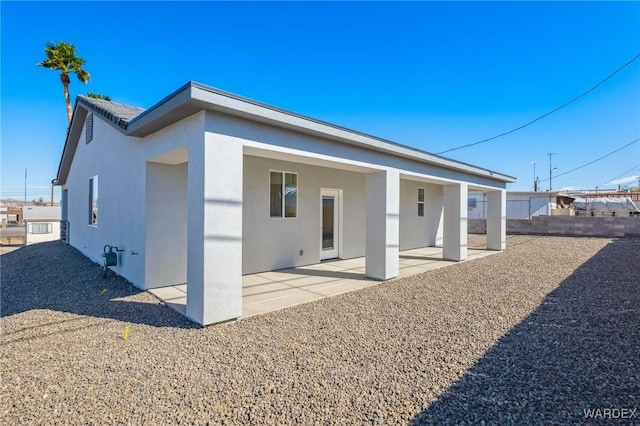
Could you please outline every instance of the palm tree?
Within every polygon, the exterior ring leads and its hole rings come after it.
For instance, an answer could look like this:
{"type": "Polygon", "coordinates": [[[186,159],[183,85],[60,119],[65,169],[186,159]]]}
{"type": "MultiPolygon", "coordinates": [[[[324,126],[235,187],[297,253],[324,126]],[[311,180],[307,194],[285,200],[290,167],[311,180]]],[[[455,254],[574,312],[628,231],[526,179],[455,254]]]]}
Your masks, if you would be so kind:
{"type": "Polygon", "coordinates": [[[108,101],[111,101],[111,97],[106,95],[104,95],[97,93],[93,93],[93,92],[91,93],[87,93],[86,97],[97,99],[108,101]]]}
{"type": "Polygon", "coordinates": [[[48,58],[36,65],[41,66],[49,69],[56,70],[61,72],[60,77],[63,86],[68,118],[71,123],[72,113],[71,101],[68,87],[70,83],[69,73],[75,73],[77,77],[81,82],[86,84],[90,78],[89,73],[81,67],[85,64],[85,60],[75,55],[75,46],[62,40],[60,43],[48,42],[44,50],[47,57],[48,58]]]}

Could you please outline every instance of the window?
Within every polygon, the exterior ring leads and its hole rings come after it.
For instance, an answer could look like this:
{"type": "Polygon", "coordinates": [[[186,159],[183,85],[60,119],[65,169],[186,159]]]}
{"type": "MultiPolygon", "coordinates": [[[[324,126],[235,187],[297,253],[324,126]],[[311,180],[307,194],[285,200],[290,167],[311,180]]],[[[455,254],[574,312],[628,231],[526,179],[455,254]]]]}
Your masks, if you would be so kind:
{"type": "Polygon", "coordinates": [[[476,208],[477,206],[477,199],[475,198],[469,198],[468,201],[468,209],[471,210],[476,208]]]}
{"type": "Polygon", "coordinates": [[[293,173],[276,171],[270,171],[270,218],[297,218],[297,174],[293,173]]]}
{"type": "Polygon", "coordinates": [[[419,218],[424,216],[425,193],[425,189],[423,188],[418,188],[418,214],[419,218]]]}
{"type": "Polygon", "coordinates": [[[91,142],[93,138],[93,114],[89,114],[86,120],[85,136],[87,144],[91,142]]]}
{"type": "Polygon", "coordinates": [[[89,225],[96,226],[98,225],[98,177],[97,175],[89,179],[89,225]]]}
{"type": "Polygon", "coordinates": [[[51,233],[53,232],[51,223],[33,223],[28,225],[29,233],[34,234],[44,234],[51,233]]]}

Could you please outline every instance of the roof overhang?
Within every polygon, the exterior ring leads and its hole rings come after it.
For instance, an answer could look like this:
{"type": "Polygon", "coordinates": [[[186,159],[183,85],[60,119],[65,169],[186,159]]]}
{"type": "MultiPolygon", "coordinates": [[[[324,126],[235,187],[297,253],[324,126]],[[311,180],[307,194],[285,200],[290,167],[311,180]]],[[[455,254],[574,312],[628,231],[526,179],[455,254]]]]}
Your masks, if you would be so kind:
{"type": "MultiPolygon", "coordinates": [[[[136,137],[144,137],[173,124],[202,110],[213,111],[257,122],[323,138],[416,161],[478,176],[505,183],[516,182],[514,177],[461,162],[358,132],[281,109],[195,82],[189,82],[180,88],[126,123],[110,123],[125,135],[136,137]]],[[[89,106],[76,101],[73,118],[66,142],[58,173],[58,184],[64,184],[89,106]]]]}
{"type": "Polygon", "coordinates": [[[83,129],[83,125],[88,112],[87,108],[79,107],[79,102],[76,102],[72,117],[73,117],[67,132],[67,136],[65,142],[56,178],[52,183],[59,185],[64,185],[69,172],[74,155],[76,149],[83,129]]]}
{"type": "Polygon", "coordinates": [[[508,183],[517,181],[514,177],[443,157],[348,129],[264,104],[204,85],[194,82],[189,82],[173,93],[129,122],[126,131],[129,136],[144,137],[193,114],[202,110],[214,111],[254,121],[336,141],[409,159],[508,183]]]}

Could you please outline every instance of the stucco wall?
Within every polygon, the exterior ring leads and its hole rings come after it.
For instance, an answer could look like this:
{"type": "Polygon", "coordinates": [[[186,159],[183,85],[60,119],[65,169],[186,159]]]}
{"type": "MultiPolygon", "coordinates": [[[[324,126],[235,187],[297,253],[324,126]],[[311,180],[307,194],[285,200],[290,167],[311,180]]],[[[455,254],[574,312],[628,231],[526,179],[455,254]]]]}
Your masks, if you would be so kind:
{"type": "Polygon", "coordinates": [[[303,265],[318,263],[320,258],[320,192],[322,188],[342,190],[343,232],[343,250],[339,257],[346,258],[364,256],[365,238],[365,176],[359,173],[245,155],[244,160],[243,229],[243,274],[303,265]],[[270,218],[269,205],[269,170],[277,170],[298,173],[298,218],[270,218]]]}
{"type": "MultiPolygon", "coordinates": [[[[342,190],[343,236],[342,252],[338,255],[343,259],[365,256],[366,226],[365,174],[252,156],[244,156],[243,239],[243,274],[318,263],[320,256],[320,196],[321,188],[342,190]],[[298,173],[298,218],[274,219],[269,217],[269,170],[276,170],[298,173]]],[[[443,211],[442,186],[402,179],[400,183],[400,250],[442,244],[442,215],[443,211]],[[425,217],[419,217],[417,213],[417,190],[425,187],[425,217]]]]}
{"type": "Polygon", "coordinates": [[[207,112],[207,130],[222,135],[240,140],[248,147],[295,151],[299,151],[310,157],[321,158],[325,156],[330,156],[344,163],[362,167],[391,168],[398,169],[402,175],[417,174],[448,180],[452,182],[463,181],[470,184],[483,185],[489,188],[502,189],[506,188],[506,183],[496,181],[487,177],[472,175],[459,171],[444,168],[436,164],[429,164],[401,157],[394,157],[384,153],[371,150],[367,150],[337,141],[322,138],[260,123],[249,121],[241,118],[222,115],[207,112]]]}
{"type": "Polygon", "coordinates": [[[400,250],[404,250],[428,246],[442,245],[442,217],[443,211],[442,186],[438,185],[406,180],[402,179],[400,185],[400,250]],[[425,188],[425,213],[423,217],[418,216],[418,188],[425,188]]]}
{"type": "MultiPolygon", "coordinates": [[[[67,213],[70,224],[70,244],[94,261],[101,264],[104,244],[116,246],[125,251],[118,254],[118,266],[111,268],[118,274],[144,289],[146,233],[145,225],[146,217],[146,162],[159,155],[190,145],[194,140],[203,139],[204,113],[198,113],[144,139],[125,136],[95,114],[93,140],[87,145],[83,129],[64,188],[68,190],[68,206],[67,213]],[[88,215],[89,179],[98,174],[99,210],[98,226],[90,226],[88,215]]],[[[170,273],[176,266],[169,262],[155,264],[156,272],[161,275],[170,273]]]]}
{"type": "Polygon", "coordinates": [[[187,237],[188,233],[187,206],[187,180],[188,164],[184,163],[176,165],[162,164],[146,162],[146,231],[145,288],[150,288],[187,283],[187,237]]]}
{"type": "MultiPolygon", "coordinates": [[[[70,244],[98,263],[102,263],[103,245],[108,244],[122,248],[115,271],[142,288],[181,282],[186,266],[186,244],[182,236],[192,231],[179,218],[189,213],[188,204],[176,188],[184,186],[184,169],[179,172],[175,190],[159,189],[155,182],[146,182],[150,176],[161,186],[170,173],[154,173],[163,168],[146,167],[150,163],[181,164],[188,158],[166,154],[178,151],[194,155],[192,148],[202,150],[203,143],[232,142],[245,146],[243,181],[243,274],[314,263],[319,261],[320,188],[342,189],[343,196],[342,258],[364,256],[366,240],[365,173],[392,167],[399,168],[405,194],[400,197],[404,216],[410,221],[402,227],[400,241],[402,249],[442,243],[442,185],[408,183],[413,174],[424,173],[419,179],[442,179],[444,183],[466,178],[475,184],[501,188],[505,185],[484,177],[472,176],[403,158],[398,158],[332,141],[212,112],[200,112],[144,138],[127,137],[96,115],[93,140],[87,145],[83,131],[63,190],[68,190],[68,220],[70,224],[70,244]],[[299,177],[299,217],[295,219],[270,219],[268,213],[268,185],[269,169],[297,172],[299,177]],[[89,178],[98,175],[99,209],[98,227],[89,225],[89,178]],[[416,189],[419,185],[426,188],[425,219],[416,217],[416,189]],[[304,155],[302,162],[256,156],[257,151],[293,157],[304,155]],[[178,221],[178,225],[162,237],[157,224],[166,221],[178,221]],[[147,209],[160,210],[165,194],[167,211],[155,215],[147,209]],[[145,279],[145,266],[151,275],[145,279]]],[[[187,177],[191,176],[192,168],[186,165],[187,177]]],[[[188,182],[189,191],[198,190],[188,182]]],[[[209,153],[217,155],[213,146],[209,153]]],[[[197,255],[190,260],[197,262],[197,255]]]]}

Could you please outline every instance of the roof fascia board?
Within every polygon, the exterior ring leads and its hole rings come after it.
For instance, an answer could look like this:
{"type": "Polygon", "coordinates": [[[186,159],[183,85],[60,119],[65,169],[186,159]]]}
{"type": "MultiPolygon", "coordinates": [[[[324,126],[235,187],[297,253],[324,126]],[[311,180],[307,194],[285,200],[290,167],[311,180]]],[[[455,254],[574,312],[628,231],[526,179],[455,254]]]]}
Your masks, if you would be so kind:
{"type": "MultiPolygon", "coordinates": [[[[169,124],[172,124],[192,114],[193,112],[187,113],[179,110],[182,108],[184,110],[186,105],[192,100],[192,82],[189,82],[137,116],[128,122],[127,130],[127,134],[131,136],[144,137],[164,127],[169,124]],[[169,116],[171,123],[167,123],[166,116],[169,116]]],[[[194,108],[186,108],[191,111],[194,108]]]]}
{"type": "Polygon", "coordinates": [[[364,148],[376,150],[420,162],[425,162],[447,168],[506,182],[516,182],[513,177],[446,158],[337,126],[264,104],[194,82],[189,82],[129,122],[127,135],[143,137],[165,126],[188,116],[202,109],[211,110],[292,129],[306,133],[317,135],[364,148]],[[161,119],[166,115],[170,115],[169,120],[161,119]]]}
{"type": "Polygon", "coordinates": [[[62,185],[66,183],[66,179],[82,132],[84,122],[87,115],[87,109],[79,107],[79,104],[76,98],[72,119],[68,130],[62,155],[60,161],[56,180],[58,185],[62,185]]]}
{"type": "Polygon", "coordinates": [[[210,88],[194,85],[193,98],[215,107],[209,109],[217,110],[234,115],[247,116],[258,121],[273,123],[282,127],[292,128],[296,130],[329,138],[368,149],[389,153],[416,161],[425,162],[447,168],[509,182],[516,182],[515,178],[495,172],[452,160],[374,137],[293,113],[230,96],[226,93],[211,90],[210,88]]]}
{"type": "MultiPolygon", "coordinates": [[[[446,168],[505,182],[516,182],[513,177],[436,155],[348,129],[261,103],[194,82],[189,82],[166,97],[125,124],[106,119],[98,110],[94,112],[121,132],[129,136],[143,137],[202,110],[210,110],[291,129],[296,131],[323,137],[371,150],[387,153],[420,162],[424,162],[446,168]]],[[[76,123],[85,119],[87,110],[93,110],[92,106],[76,99],[76,103],[71,128],[66,141],[58,173],[58,180],[64,184],[70,163],[68,150],[77,146],[82,127],[76,123]],[[79,103],[83,108],[78,109],[79,103]]]]}

